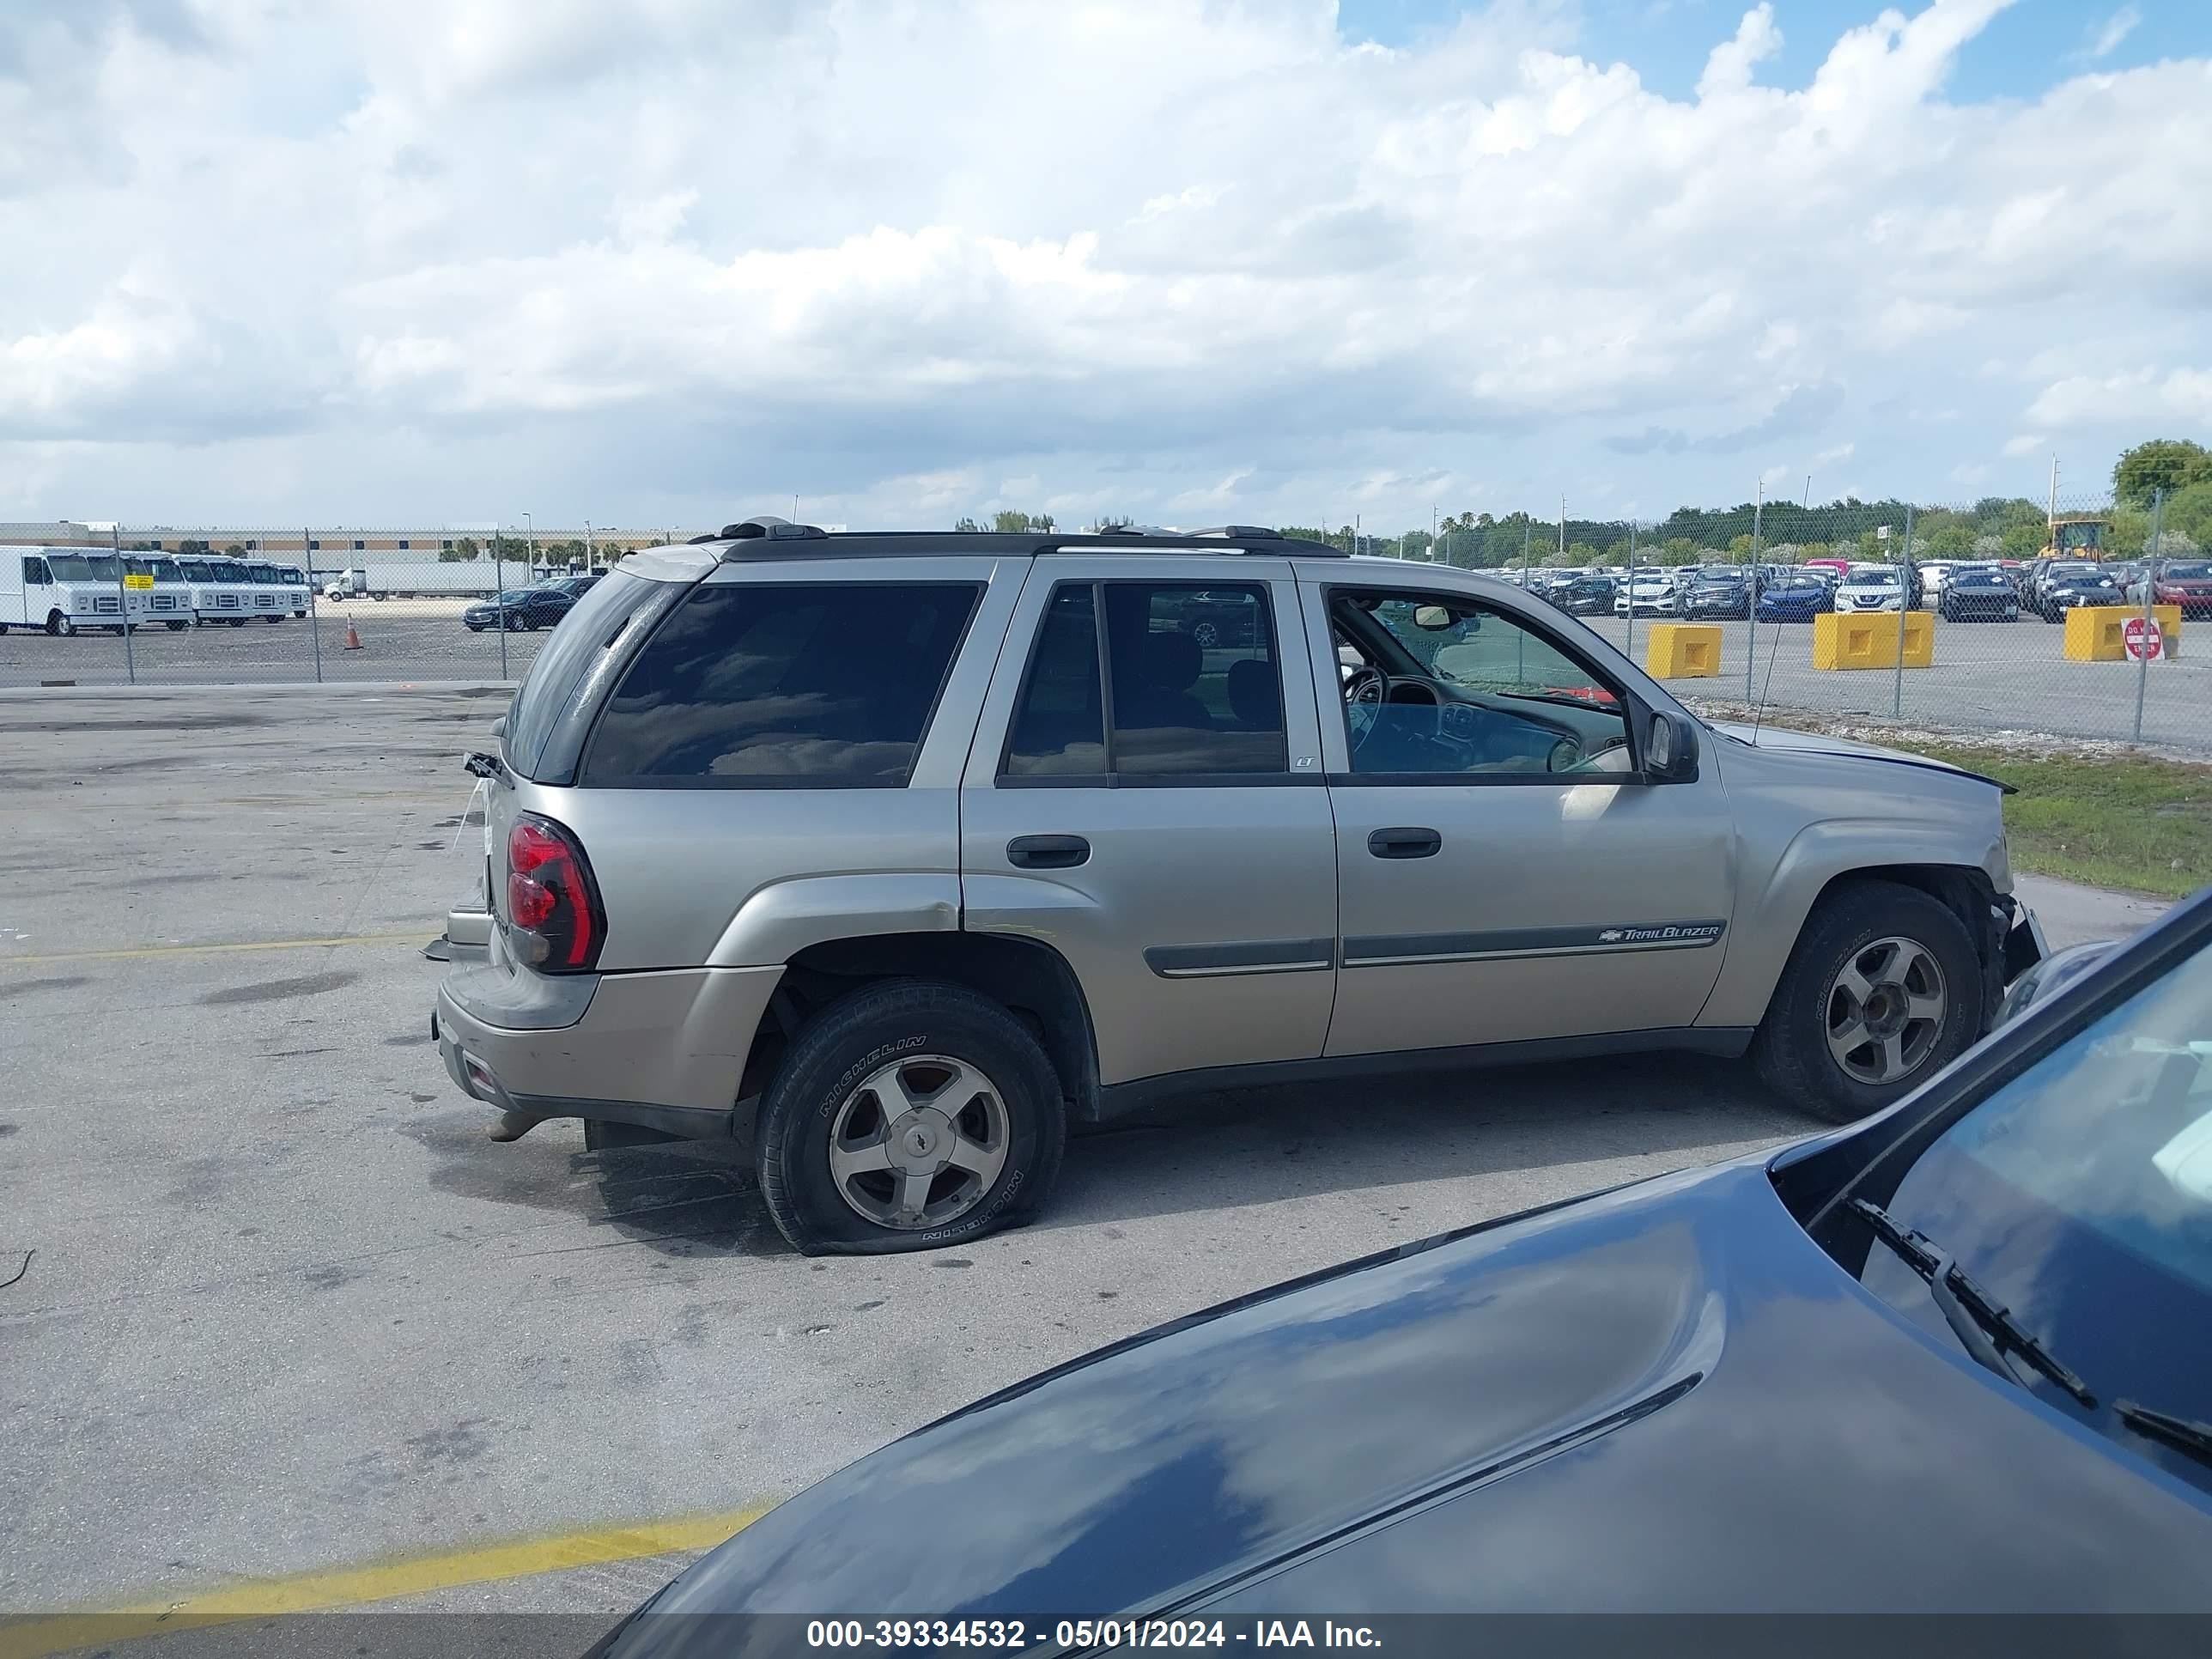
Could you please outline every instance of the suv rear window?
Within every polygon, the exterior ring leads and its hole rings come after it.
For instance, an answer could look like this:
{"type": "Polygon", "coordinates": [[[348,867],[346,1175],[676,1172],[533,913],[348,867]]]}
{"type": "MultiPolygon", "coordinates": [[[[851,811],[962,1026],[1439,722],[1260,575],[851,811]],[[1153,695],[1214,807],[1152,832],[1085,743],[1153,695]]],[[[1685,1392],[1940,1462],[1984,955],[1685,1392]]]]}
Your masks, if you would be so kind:
{"type": "Polygon", "coordinates": [[[602,715],[584,766],[583,783],[605,787],[903,787],[941,690],[981,591],[975,583],[708,584],[695,589],[641,652],[602,715]]]}

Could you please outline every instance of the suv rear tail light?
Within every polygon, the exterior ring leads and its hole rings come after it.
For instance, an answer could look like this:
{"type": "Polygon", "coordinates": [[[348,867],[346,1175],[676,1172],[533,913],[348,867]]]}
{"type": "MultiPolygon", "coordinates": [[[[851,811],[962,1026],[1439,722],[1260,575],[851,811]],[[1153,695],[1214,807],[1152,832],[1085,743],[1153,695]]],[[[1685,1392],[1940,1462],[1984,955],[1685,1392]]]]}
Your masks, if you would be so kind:
{"type": "Polygon", "coordinates": [[[604,913],[587,860],[572,832],[550,819],[527,812],[518,817],[507,838],[507,916],[509,942],[520,961],[538,971],[550,974],[587,971],[595,965],[605,930],[604,913]]]}

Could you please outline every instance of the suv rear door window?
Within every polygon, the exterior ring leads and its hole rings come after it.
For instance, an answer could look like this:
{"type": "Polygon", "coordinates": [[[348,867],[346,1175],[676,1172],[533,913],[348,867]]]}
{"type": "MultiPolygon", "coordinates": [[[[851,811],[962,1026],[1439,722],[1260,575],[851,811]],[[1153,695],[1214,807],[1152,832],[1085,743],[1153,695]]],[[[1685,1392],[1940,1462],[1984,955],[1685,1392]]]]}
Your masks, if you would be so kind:
{"type": "Polygon", "coordinates": [[[1286,738],[1270,603],[1265,585],[1111,581],[1065,585],[1055,593],[1044,617],[1012,726],[1002,774],[1010,777],[1245,776],[1287,773],[1286,738]],[[1106,673],[1101,673],[1099,618],[1103,606],[1106,673]]]}
{"type": "MultiPolygon", "coordinates": [[[[601,716],[584,766],[583,783],[605,787],[901,787],[905,786],[940,691],[982,589],[975,583],[846,583],[830,584],[711,584],[695,588],[641,652],[601,716]]],[[[579,615],[611,584],[602,584],[577,607],[579,615]]]]}

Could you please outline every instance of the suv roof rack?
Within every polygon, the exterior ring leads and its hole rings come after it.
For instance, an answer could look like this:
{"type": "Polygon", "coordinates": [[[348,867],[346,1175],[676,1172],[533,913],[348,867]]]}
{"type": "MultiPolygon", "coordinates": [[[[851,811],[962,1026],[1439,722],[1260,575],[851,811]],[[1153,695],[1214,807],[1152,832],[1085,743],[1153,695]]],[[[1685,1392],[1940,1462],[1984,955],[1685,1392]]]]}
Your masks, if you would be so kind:
{"type": "Polygon", "coordinates": [[[1287,537],[1267,526],[1227,526],[1189,532],[1128,526],[1093,532],[931,531],[836,532],[764,515],[724,526],[720,532],[691,537],[690,544],[724,544],[719,557],[725,562],[766,559],[926,556],[1030,556],[1065,550],[1095,549],[1165,554],[1242,550],[1244,544],[1264,544],[1266,552],[1280,556],[1347,558],[1347,550],[1327,544],[1287,537]]]}

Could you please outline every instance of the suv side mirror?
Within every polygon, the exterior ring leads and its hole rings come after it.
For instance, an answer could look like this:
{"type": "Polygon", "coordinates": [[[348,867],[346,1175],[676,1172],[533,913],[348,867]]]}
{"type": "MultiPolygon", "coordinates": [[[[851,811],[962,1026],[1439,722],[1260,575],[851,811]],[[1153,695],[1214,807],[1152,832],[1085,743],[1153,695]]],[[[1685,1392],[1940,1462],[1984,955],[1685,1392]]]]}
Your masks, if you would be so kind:
{"type": "Polygon", "coordinates": [[[1651,716],[1645,743],[1644,774],[1647,781],[1655,783],[1678,783],[1695,781],[1698,775],[1698,754],[1696,723],[1683,714],[1656,710],[1651,716]]]}

